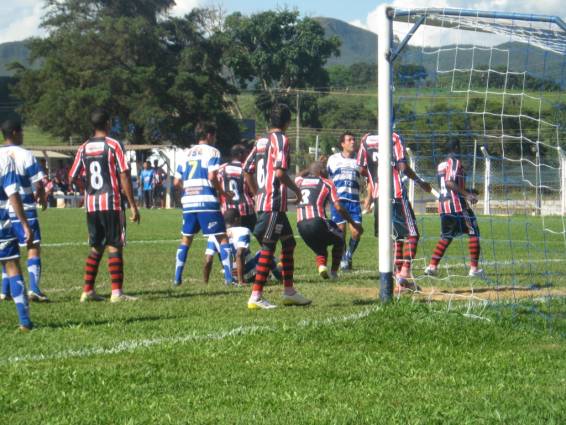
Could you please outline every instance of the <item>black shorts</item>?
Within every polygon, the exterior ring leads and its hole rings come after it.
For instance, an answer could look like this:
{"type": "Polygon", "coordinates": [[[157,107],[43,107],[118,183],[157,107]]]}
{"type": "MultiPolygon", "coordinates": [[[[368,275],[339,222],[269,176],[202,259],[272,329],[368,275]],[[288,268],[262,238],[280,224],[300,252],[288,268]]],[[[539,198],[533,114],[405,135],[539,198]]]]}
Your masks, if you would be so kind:
{"type": "Polygon", "coordinates": [[[479,227],[478,226],[476,217],[473,211],[470,209],[461,213],[441,214],[441,239],[450,240],[458,236],[465,234],[472,236],[480,237],[479,227]]]}
{"type": "Polygon", "coordinates": [[[123,211],[99,211],[87,213],[87,223],[89,238],[89,245],[93,247],[103,247],[108,245],[116,247],[121,247],[125,245],[126,241],[126,229],[124,213],[123,211]]]}
{"type": "Polygon", "coordinates": [[[251,232],[253,232],[257,222],[257,217],[254,212],[254,214],[249,215],[241,216],[241,226],[244,227],[248,228],[251,232]]]}
{"type": "Polygon", "coordinates": [[[344,235],[334,222],[317,217],[316,218],[300,221],[297,225],[299,233],[306,244],[316,253],[322,255],[326,254],[327,245],[344,245],[344,235]]]}
{"type": "MultiPolygon", "coordinates": [[[[412,206],[407,198],[403,198],[399,199],[395,199],[393,205],[392,217],[393,221],[393,234],[396,240],[404,240],[410,237],[419,237],[419,234],[416,219],[412,206]]],[[[375,200],[374,207],[374,216],[375,220],[374,229],[374,233],[377,238],[379,227],[378,212],[378,200],[375,200]]]]}
{"type": "Polygon", "coordinates": [[[253,232],[255,236],[260,243],[269,242],[276,242],[280,239],[286,239],[289,237],[293,237],[293,232],[285,212],[260,212],[253,232]]]}

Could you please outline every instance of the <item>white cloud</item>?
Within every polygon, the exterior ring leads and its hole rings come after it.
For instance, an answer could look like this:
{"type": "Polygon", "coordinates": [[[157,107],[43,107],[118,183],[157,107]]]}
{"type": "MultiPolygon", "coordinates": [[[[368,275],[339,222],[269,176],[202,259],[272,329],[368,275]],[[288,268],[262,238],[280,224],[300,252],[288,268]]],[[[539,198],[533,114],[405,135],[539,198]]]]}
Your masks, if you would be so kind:
{"type": "MultiPolygon", "coordinates": [[[[394,0],[389,3],[394,7],[404,9],[427,8],[460,8],[489,11],[503,11],[519,13],[528,13],[548,15],[555,15],[563,10],[561,6],[563,0],[525,0],[521,2],[509,0],[394,0]]],[[[467,42],[465,38],[470,33],[452,31],[433,27],[420,27],[410,43],[413,44],[435,46],[452,43],[467,42]]],[[[365,21],[357,20],[349,23],[373,32],[378,32],[377,8],[369,13],[365,21]]],[[[506,40],[505,38],[497,37],[477,33],[475,37],[479,44],[496,44],[506,40]]],[[[394,28],[396,36],[404,37],[412,25],[397,23],[394,28]]]]}
{"type": "Polygon", "coordinates": [[[175,0],[176,4],[171,11],[171,15],[181,17],[189,13],[194,8],[199,6],[201,2],[198,0],[175,0]]]}
{"type": "Polygon", "coordinates": [[[39,27],[43,13],[43,0],[18,0],[17,4],[10,2],[4,2],[0,8],[0,43],[22,40],[32,36],[39,36],[44,35],[44,31],[39,27]]]}

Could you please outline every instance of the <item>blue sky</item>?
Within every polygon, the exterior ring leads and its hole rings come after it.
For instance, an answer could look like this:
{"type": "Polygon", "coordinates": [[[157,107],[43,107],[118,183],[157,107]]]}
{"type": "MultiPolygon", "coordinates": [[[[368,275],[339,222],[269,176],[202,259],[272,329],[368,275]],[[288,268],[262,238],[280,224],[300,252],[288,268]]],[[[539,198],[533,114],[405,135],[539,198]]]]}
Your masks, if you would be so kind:
{"type": "MultiPolygon", "coordinates": [[[[286,0],[282,1],[262,0],[177,0],[177,6],[170,12],[175,15],[182,15],[197,6],[202,7],[212,4],[220,4],[229,12],[240,11],[247,14],[269,9],[280,8],[297,8],[304,16],[324,16],[340,19],[358,26],[375,31],[375,23],[372,17],[377,7],[384,0],[354,0],[350,1],[322,0],[286,0]]],[[[563,14],[564,8],[562,4],[563,0],[525,0],[521,1],[513,0],[391,0],[387,2],[399,7],[455,7],[470,8],[482,10],[493,10],[548,14],[563,14]]],[[[42,35],[39,25],[43,13],[42,8],[45,0],[0,0],[0,43],[21,40],[31,36],[42,35]]]]}

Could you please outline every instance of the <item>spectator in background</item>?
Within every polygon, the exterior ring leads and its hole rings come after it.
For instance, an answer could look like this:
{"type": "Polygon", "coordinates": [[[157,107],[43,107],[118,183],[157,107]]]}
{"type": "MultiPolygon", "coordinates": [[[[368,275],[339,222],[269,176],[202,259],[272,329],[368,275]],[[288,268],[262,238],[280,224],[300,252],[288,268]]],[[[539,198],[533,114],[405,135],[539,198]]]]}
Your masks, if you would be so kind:
{"type": "Polygon", "coordinates": [[[143,194],[143,198],[144,204],[147,209],[151,209],[152,203],[154,184],[154,177],[155,173],[151,166],[150,161],[144,161],[143,169],[140,174],[140,183],[142,186],[143,194]]]}
{"type": "Polygon", "coordinates": [[[153,193],[154,197],[153,199],[155,208],[165,208],[165,187],[167,175],[163,170],[158,164],[158,160],[154,160],[154,189],[153,193]]]}

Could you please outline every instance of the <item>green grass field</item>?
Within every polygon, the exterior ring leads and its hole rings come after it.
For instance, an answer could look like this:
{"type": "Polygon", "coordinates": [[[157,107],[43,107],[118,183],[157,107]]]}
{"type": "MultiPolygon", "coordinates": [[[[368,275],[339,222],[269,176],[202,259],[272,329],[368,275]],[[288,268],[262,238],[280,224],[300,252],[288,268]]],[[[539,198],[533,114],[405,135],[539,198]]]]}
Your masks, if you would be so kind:
{"type": "MultiPolygon", "coordinates": [[[[88,252],[83,210],[50,210],[41,214],[44,267],[43,288],[54,302],[30,307],[37,329],[28,334],[18,334],[14,304],[0,303],[0,424],[222,424],[362,424],[395,423],[409,424],[566,423],[566,303],[554,292],[566,289],[565,235],[542,232],[540,217],[481,217],[483,264],[489,278],[484,282],[465,277],[466,240],[452,245],[439,279],[422,278],[422,270],[438,237],[437,216],[420,217],[422,240],[414,269],[424,293],[447,291],[453,298],[405,297],[385,307],[376,302],[377,278],[372,218],[366,216],[366,232],[353,263],[357,271],[343,276],[342,281],[330,283],[320,280],[314,271],[314,256],[299,239],[296,255],[296,279],[298,288],[315,302],[309,307],[250,312],[245,308],[250,289],[225,287],[217,262],[209,286],[201,282],[204,239],[200,238],[192,246],[183,287],[172,289],[171,283],[180,219],[179,211],[142,211],[142,225],[128,227],[129,244],[126,250],[126,292],[140,297],[139,303],[79,305],[84,258],[88,252]],[[490,291],[498,296],[488,303],[481,291],[490,291]],[[511,287],[500,294],[493,289],[511,287]]],[[[97,285],[101,294],[109,294],[109,278],[103,261],[97,285]]],[[[278,285],[269,285],[266,298],[277,304],[282,290],[278,285]]],[[[545,218],[545,227],[557,230],[564,223],[558,218],[545,218]]]]}

